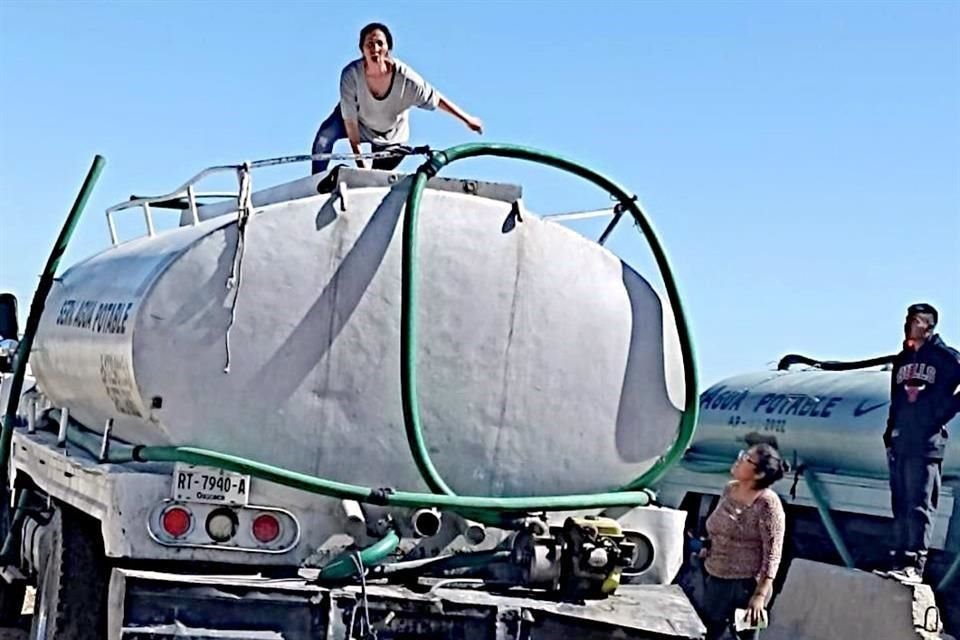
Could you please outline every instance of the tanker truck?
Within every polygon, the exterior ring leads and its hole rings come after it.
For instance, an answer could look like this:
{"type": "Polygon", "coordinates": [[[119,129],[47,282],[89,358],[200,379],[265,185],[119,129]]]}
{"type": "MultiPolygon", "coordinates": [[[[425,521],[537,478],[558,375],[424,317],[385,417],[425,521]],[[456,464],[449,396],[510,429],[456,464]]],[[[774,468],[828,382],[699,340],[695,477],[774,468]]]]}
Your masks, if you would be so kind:
{"type": "MultiPolygon", "coordinates": [[[[893,355],[854,362],[821,361],[793,353],[782,358],[775,369],[738,375],[719,381],[701,394],[698,432],[681,463],[669,471],[656,488],[662,503],[686,510],[688,540],[694,543],[705,535],[705,521],[717,501],[738,451],[762,442],[774,444],[793,468],[790,474],[772,488],[779,493],[788,516],[785,557],[775,588],[778,592],[789,575],[793,558],[867,570],[883,566],[894,541],[886,455],[882,440],[888,414],[893,355]]],[[[960,627],[960,484],[960,457],[954,446],[948,445],[925,580],[933,587],[948,630],[955,635],[960,627]]],[[[878,600],[849,606],[847,616],[881,616],[880,610],[893,606],[891,601],[878,600]]],[[[682,579],[690,591],[698,590],[696,559],[689,557],[682,579]]],[[[946,426],[950,433],[960,432],[960,418],[956,417],[946,426]]],[[[775,598],[772,615],[778,614],[775,598]]]]}
{"type": "Polygon", "coordinates": [[[54,276],[59,258],[99,168],[95,166],[51,256],[14,358],[16,370],[3,378],[5,487],[0,618],[15,620],[27,584],[37,587],[30,638],[66,640],[156,638],[499,638],[618,637],[697,638],[705,629],[673,580],[682,562],[684,513],[657,504],[650,486],[679,459],[693,434],[698,406],[692,347],[677,288],[662,248],[635,197],[586,167],[548,153],[509,145],[467,145],[427,155],[414,175],[337,166],[326,173],[254,190],[255,169],[310,160],[308,155],[208,168],[161,197],[133,197],[106,210],[110,247],[54,276]],[[482,154],[537,161],[594,182],[618,201],[598,242],[525,208],[520,185],[436,176],[447,163],[482,154]],[[665,296],[603,244],[624,216],[639,226],[661,271],[665,296]],[[237,177],[237,190],[203,193],[198,184],[222,172],[237,177]],[[121,239],[132,213],[143,219],[143,233],[121,239]]]}

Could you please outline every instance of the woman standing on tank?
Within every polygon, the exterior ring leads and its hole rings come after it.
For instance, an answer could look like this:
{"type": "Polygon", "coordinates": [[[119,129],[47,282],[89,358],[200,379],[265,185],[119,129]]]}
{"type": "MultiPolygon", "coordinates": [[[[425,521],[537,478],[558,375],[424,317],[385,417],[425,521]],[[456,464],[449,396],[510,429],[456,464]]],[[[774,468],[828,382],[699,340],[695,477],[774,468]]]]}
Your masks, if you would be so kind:
{"type": "Polygon", "coordinates": [[[708,640],[718,639],[733,625],[735,609],[746,609],[747,621],[754,626],[766,617],[765,610],[780,563],[785,529],[785,514],[779,498],[769,487],[783,476],[789,468],[774,447],[768,444],[757,444],[739,454],[731,469],[732,481],[727,484],[717,507],[706,521],[708,537],[704,566],[707,575],[701,611],[705,619],[708,640]]]}
{"type": "MultiPolygon", "coordinates": [[[[483,132],[483,121],[467,113],[441,94],[410,67],[392,56],[393,38],[389,29],[381,23],[370,23],[361,30],[359,42],[362,57],[348,64],[342,71],[340,81],[340,102],[329,117],[321,124],[314,141],[312,151],[313,155],[331,152],[336,141],[347,137],[354,153],[359,154],[361,142],[369,142],[373,152],[383,151],[406,143],[409,139],[408,110],[413,107],[431,110],[438,108],[454,116],[478,134],[483,132]]],[[[373,169],[393,169],[401,162],[403,155],[373,161],[373,169]]],[[[313,160],[311,173],[316,174],[326,171],[329,160],[313,160]]],[[[358,166],[363,167],[363,160],[357,159],[358,166]]]]}

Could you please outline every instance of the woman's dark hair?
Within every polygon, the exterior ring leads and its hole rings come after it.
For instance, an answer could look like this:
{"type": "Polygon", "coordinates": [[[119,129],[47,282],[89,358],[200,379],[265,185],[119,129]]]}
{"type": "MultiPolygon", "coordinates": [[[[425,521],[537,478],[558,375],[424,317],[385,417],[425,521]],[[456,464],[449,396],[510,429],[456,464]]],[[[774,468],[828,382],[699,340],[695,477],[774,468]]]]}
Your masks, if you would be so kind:
{"type": "Polygon", "coordinates": [[[752,446],[751,450],[755,453],[756,461],[754,465],[758,473],[764,474],[761,477],[756,479],[754,484],[757,489],[764,489],[769,487],[784,476],[789,470],[789,464],[783,460],[779,452],[774,446],[764,443],[752,446]]]}
{"type": "Polygon", "coordinates": [[[378,22],[374,22],[368,24],[361,29],[359,40],[359,46],[361,50],[363,49],[364,41],[369,34],[377,30],[382,31],[386,39],[387,45],[391,51],[393,48],[393,37],[391,32],[387,26],[378,22]]]}

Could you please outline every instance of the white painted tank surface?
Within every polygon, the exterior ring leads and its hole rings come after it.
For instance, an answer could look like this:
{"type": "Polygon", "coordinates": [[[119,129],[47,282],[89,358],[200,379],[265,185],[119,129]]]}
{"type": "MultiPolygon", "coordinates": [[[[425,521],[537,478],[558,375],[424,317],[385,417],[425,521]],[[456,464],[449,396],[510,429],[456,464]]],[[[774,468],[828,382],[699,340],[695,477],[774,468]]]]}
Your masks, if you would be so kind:
{"type": "MultiPolygon", "coordinates": [[[[70,268],[56,284],[47,303],[32,360],[41,389],[56,406],[69,406],[73,418],[98,431],[112,417],[115,436],[132,443],[201,446],[332,479],[377,487],[424,490],[408,448],[401,409],[400,366],[401,229],[409,179],[377,171],[340,170],[345,194],[318,193],[316,176],[253,194],[254,212],[246,228],[240,285],[228,286],[238,242],[236,201],[200,207],[200,223],[122,243],[70,268]],[[230,367],[226,372],[226,338],[235,296],[235,318],[229,331],[230,367]]],[[[517,219],[519,187],[434,179],[424,195],[420,213],[418,370],[424,436],[435,465],[454,490],[464,495],[542,495],[605,490],[631,480],[648,468],[676,437],[683,394],[682,368],[672,316],[648,282],[604,248],[562,226],[525,212],[517,219]]]]}
{"type": "MultiPolygon", "coordinates": [[[[788,461],[795,458],[818,470],[850,475],[887,476],[886,454],[882,441],[889,410],[890,370],[868,370],[834,372],[811,369],[807,370],[769,371],[737,376],[721,381],[701,394],[698,430],[689,455],[732,460],[738,450],[760,437],[773,437],[788,461]]],[[[948,443],[944,472],[951,475],[960,475],[960,453],[953,451],[958,445],[948,443]]],[[[960,432],[960,419],[954,417],[947,429],[953,434],[960,432]]]]}

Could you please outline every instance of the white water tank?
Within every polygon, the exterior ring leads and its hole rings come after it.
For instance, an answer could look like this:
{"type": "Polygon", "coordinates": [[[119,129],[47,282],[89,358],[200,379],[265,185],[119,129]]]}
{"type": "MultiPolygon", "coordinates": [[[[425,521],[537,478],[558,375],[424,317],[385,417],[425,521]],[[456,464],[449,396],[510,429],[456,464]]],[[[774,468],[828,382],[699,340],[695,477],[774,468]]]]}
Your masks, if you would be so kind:
{"type": "MultiPolygon", "coordinates": [[[[400,367],[401,227],[409,179],[383,172],[340,169],[341,193],[318,193],[316,176],[254,194],[255,212],[245,230],[241,279],[228,287],[239,243],[235,201],[200,207],[201,223],[117,245],[69,269],[51,291],[31,361],[42,392],[86,426],[99,430],[107,419],[114,419],[114,435],[131,443],[189,445],[209,448],[340,481],[413,490],[424,489],[408,449],[401,408],[400,367]],[[225,372],[228,326],[230,369],[225,372]]],[[[434,178],[423,197],[420,215],[418,371],[424,436],[436,468],[456,492],[467,495],[543,495],[606,490],[629,481],[651,466],[675,439],[683,396],[683,375],[672,316],[648,282],[604,248],[562,226],[520,211],[519,187],[434,178]]]]}

